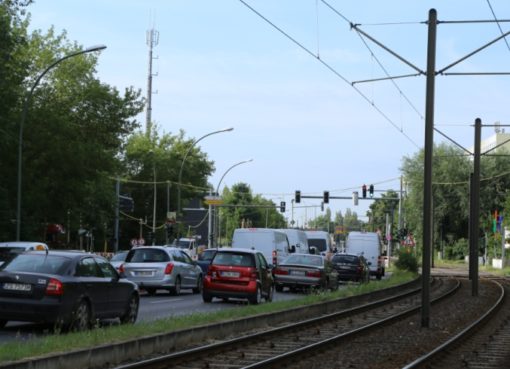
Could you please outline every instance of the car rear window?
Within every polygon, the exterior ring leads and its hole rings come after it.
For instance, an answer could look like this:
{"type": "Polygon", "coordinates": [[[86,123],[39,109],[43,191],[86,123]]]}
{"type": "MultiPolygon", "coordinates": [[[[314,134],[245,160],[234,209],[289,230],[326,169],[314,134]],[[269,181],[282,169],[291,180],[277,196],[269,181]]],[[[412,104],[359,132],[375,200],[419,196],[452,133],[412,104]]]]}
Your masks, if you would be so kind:
{"type": "Polygon", "coordinates": [[[129,253],[126,259],[126,262],[138,263],[161,262],[165,262],[170,261],[170,257],[165,251],[158,249],[132,249],[129,253]]]}
{"type": "Polygon", "coordinates": [[[322,266],[323,264],[323,258],[319,256],[307,255],[296,255],[296,254],[290,256],[284,260],[281,264],[288,264],[286,265],[294,264],[312,266],[322,266]]]}
{"type": "Polygon", "coordinates": [[[68,268],[71,261],[70,259],[62,256],[50,255],[40,254],[42,255],[30,254],[19,254],[9,262],[2,265],[2,270],[12,272],[24,272],[37,273],[50,274],[63,275],[68,268]]]}
{"type": "Polygon", "coordinates": [[[255,267],[255,262],[253,254],[242,253],[224,252],[217,252],[212,261],[212,265],[217,265],[238,266],[251,267],[255,267]]]}
{"type": "Polygon", "coordinates": [[[308,241],[308,243],[309,247],[313,246],[317,248],[318,251],[322,252],[327,250],[327,244],[325,239],[313,239],[309,238],[308,241]]]}
{"type": "Polygon", "coordinates": [[[332,260],[333,263],[341,263],[358,264],[359,262],[358,258],[357,256],[349,255],[335,255],[332,260]]]}
{"type": "Polygon", "coordinates": [[[128,253],[127,251],[125,252],[121,252],[117,253],[112,256],[111,261],[123,261],[125,260],[128,253]]]}
{"type": "Polygon", "coordinates": [[[204,250],[203,252],[198,255],[198,260],[204,261],[208,261],[212,260],[216,252],[216,250],[204,250]]]}

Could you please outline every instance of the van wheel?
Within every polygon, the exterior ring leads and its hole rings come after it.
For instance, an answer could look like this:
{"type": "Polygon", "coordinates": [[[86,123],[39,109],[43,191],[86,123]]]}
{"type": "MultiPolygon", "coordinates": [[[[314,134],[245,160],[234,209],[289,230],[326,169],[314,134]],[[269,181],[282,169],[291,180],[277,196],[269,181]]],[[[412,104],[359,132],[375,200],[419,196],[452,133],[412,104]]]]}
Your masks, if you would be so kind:
{"type": "Polygon", "coordinates": [[[195,288],[193,288],[193,293],[197,294],[202,292],[203,286],[202,276],[200,275],[197,280],[197,284],[195,288]]]}
{"type": "Polygon", "coordinates": [[[259,285],[257,285],[257,287],[255,295],[251,296],[249,299],[250,304],[257,305],[255,304],[260,304],[262,298],[261,293],[261,289],[259,285]]]}

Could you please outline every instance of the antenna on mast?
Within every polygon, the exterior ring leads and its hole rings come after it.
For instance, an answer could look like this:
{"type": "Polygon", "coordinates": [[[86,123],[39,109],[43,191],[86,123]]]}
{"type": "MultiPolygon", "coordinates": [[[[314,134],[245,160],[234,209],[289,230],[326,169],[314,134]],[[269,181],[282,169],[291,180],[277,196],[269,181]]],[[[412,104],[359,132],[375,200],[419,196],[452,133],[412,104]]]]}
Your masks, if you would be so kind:
{"type": "Polygon", "coordinates": [[[157,75],[152,73],[152,65],[153,59],[153,48],[158,44],[159,40],[159,32],[153,28],[148,30],[146,34],[146,42],[149,47],[149,65],[148,74],[147,97],[146,125],[146,135],[149,136],[150,134],[152,122],[151,120],[152,106],[152,77],[157,75]]]}

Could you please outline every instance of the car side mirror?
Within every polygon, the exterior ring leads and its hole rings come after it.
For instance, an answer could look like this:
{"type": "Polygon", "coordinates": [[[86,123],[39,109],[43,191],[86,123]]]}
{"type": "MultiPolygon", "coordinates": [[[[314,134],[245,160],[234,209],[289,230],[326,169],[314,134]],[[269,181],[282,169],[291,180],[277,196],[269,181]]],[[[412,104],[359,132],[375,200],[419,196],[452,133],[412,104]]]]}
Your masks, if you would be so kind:
{"type": "Polygon", "coordinates": [[[289,249],[290,254],[291,253],[295,253],[296,251],[296,247],[295,245],[291,245],[289,249]]]}

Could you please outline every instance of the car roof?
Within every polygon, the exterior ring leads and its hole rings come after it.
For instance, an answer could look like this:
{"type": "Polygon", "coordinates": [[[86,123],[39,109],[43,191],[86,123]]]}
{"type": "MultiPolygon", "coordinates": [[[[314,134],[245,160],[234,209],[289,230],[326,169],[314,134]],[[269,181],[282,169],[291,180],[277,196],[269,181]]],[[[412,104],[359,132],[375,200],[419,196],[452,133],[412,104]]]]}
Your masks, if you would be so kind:
{"type": "Polygon", "coordinates": [[[251,254],[260,253],[260,251],[255,249],[239,248],[220,248],[216,250],[218,251],[216,252],[230,252],[243,253],[247,253],[251,254]]]}
{"type": "Polygon", "coordinates": [[[337,253],[333,256],[342,256],[359,257],[364,255],[349,253],[337,253]]]}
{"type": "Polygon", "coordinates": [[[83,251],[84,250],[50,250],[52,249],[48,250],[44,254],[39,251],[33,251],[35,250],[27,251],[26,254],[42,255],[46,255],[61,256],[73,258],[76,257],[80,257],[84,255],[94,256],[101,257],[101,256],[83,251]]]}
{"type": "Polygon", "coordinates": [[[43,250],[49,249],[47,245],[46,244],[41,242],[21,241],[10,241],[8,242],[0,242],[0,247],[20,248],[24,248],[26,249],[31,248],[43,250]]]}

